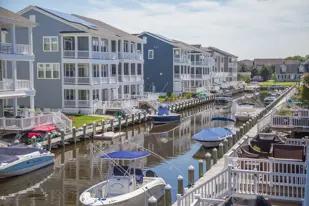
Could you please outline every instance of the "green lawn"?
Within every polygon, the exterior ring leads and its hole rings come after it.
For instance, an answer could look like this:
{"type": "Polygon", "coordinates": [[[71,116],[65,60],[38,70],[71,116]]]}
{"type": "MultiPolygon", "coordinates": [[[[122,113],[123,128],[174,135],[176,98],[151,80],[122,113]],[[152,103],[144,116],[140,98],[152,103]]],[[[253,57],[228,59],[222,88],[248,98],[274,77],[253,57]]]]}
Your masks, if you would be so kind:
{"type": "Polygon", "coordinates": [[[277,86],[292,86],[296,84],[298,82],[277,82],[273,80],[269,80],[264,82],[259,83],[259,85],[263,87],[267,87],[276,85],[277,86]]]}
{"type": "Polygon", "coordinates": [[[108,117],[104,116],[97,116],[81,115],[70,115],[69,117],[72,121],[73,126],[77,128],[78,128],[84,125],[85,124],[87,124],[103,120],[104,119],[108,119],[108,117]]]}

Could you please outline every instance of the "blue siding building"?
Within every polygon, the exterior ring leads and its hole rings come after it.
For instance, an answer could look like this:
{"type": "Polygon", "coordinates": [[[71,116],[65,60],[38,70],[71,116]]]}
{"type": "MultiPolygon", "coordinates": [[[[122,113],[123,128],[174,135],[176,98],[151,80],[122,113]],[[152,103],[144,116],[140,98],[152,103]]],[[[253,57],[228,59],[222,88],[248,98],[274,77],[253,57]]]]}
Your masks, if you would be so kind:
{"type": "Polygon", "coordinates": [[[179,94],[185,92],[195,92],[206,89],[211,86],[211,72],[214,66],[214,61],[209,52],[200,46],[193,46],[177,40],[173,40],[159,35],[148,32],[144,32],[138,35],[144,39],[144,69],[145,91],[152,92],[174,93],[179,94]]]}

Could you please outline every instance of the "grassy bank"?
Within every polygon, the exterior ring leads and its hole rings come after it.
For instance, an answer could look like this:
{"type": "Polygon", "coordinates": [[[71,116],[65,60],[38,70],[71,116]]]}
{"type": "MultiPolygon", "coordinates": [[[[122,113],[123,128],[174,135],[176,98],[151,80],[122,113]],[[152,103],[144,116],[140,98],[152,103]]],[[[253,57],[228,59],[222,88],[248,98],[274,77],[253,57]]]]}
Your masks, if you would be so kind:
{"type": "Polygon", "coordinates": [[[297,82],[279,82],[272,80],[268,80],[270,81],[267,81],[259,83],[260,86],[263,87],[278,86],[287,86],[287,87],[295,85],[297,82]]]}
{"type": "Polygon", "coordinates": [[[72,121],[73,126],[77,128],[78,128],[84,125],[84,124],[88,124],[99,121],[104,120],[110,119],[106,116],[98,116],[82,115],[69,115],[69,117],[72,121]]]}

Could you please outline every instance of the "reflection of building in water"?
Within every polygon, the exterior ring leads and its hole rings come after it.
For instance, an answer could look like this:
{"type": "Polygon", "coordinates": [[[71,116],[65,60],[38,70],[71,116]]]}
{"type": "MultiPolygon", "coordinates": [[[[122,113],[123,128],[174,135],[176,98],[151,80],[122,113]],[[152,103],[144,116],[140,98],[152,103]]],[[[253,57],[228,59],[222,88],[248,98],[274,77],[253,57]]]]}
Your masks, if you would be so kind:
{"type": "MultiPolygon", "coordinates": [[[[179,125],[170,131],[161,133],[151,133],[147,136],[146,136],[144,141],[145,141],[144,147],[161,156],[165,158],[173,157],[183,153],[189,150],[191,146],[191,137],[190,118],[187,118],[179,125]]],[[[159,160],[159,158],[154,156],[150,156],[149,158],[148,156],[148,163],[151,165],[157,163],[159,160]]]]}

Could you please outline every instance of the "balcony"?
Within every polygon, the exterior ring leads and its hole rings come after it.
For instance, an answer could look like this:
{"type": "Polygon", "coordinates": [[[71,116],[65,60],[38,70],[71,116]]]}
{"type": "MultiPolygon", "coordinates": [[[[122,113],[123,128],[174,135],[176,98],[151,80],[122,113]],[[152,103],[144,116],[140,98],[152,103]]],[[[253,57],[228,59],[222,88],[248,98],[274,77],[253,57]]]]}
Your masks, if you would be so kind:
{"type": "Polygon", "coordinates": [[[0,81],[0,92],[2,91],[6,91],[23,90],[30,90],[30,81],[28,80],[17,80],[16,85],[16,87],[14,87],[14,83],[13,79],[2,79],[4,80],[0,81]]]}
{"type": "Polygon", "coordinates": [[[90,100],[64,100],[64,107],[69,108],[90,108],[91,104],[91,102],[94,102],[90,100]]]}
{"type": "Polygon", "coordinates": [[[134,60],[139,60],[139,61],[143,60],[143,56],[141,52],[138,51],[134,53],[126,52],[120,52],[118,56],[119,56],[119,59],[134,60]]]}
{"type": "Polygon", "coordinates": [[[117,83],[117,78],[116,76],[108,77],[66,77],[65,75],[64,80],[64,84],[67,85],[95,85],[102,84],[113,83],[117,83]]]}
{"type": "Polygon", "coordinates": [[[63,57],[65,58],[82,59],[90,59],[107,60],[117,60],[117,53],[115,52],[102,52],[92,51],[92,53],[90,56],[90,52],[87,50],[83,51],[83,50],[74,51],[76,50],[63,50],[63,57]]]}
{"type": "Polygon", "coordinates": [[[119,83],[120,82],[136,82],[141,81],[143,80],[143,76],[141,75],[122,75],[118,76],[119,83]]]}
{"type": "Polygon", "coordinates": [[[191,63],[190,59],[186,58],[178,58],[174,57],[174,61],[173,59],[174,63],[179,64],[191,64],[191,63]]]}
{"type": "Polygon", "coordinates": [[[8,54],[25,55],[32,55],[31,49],[30,45],[26,44],[15,44],[15,51],[14,53],[13,44],[11,43],[0,43],[0,53],[8,54]]]}

